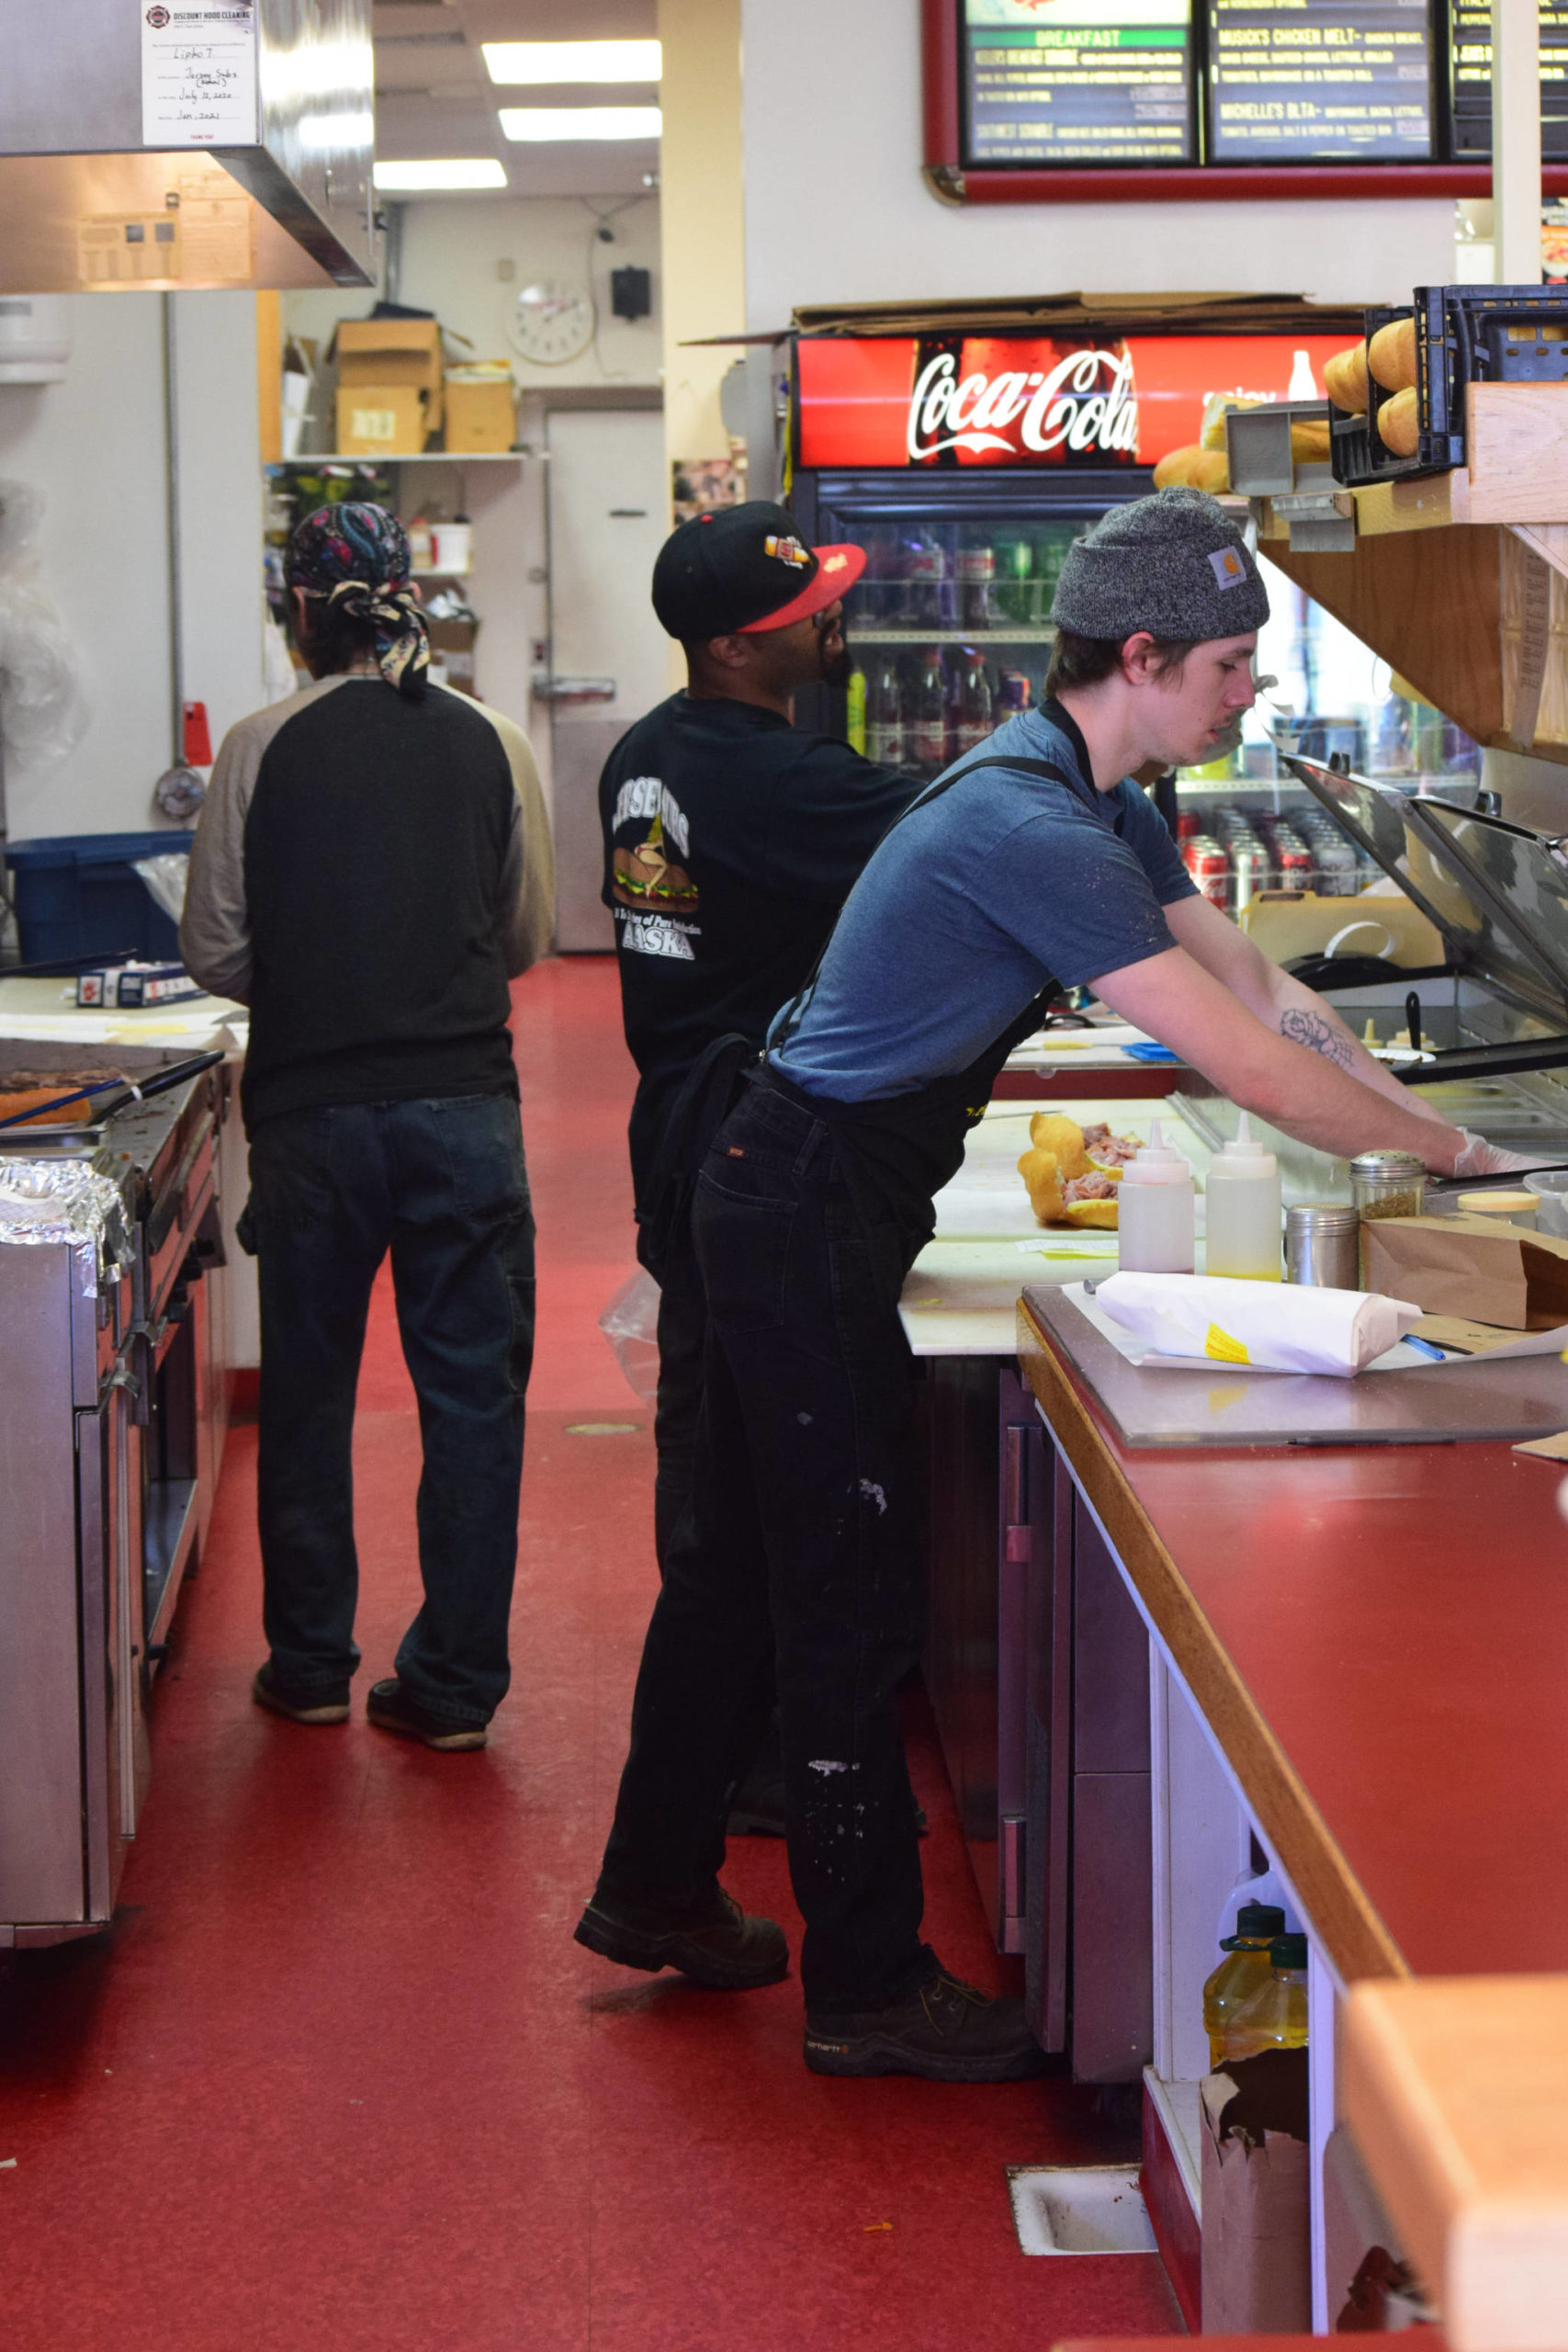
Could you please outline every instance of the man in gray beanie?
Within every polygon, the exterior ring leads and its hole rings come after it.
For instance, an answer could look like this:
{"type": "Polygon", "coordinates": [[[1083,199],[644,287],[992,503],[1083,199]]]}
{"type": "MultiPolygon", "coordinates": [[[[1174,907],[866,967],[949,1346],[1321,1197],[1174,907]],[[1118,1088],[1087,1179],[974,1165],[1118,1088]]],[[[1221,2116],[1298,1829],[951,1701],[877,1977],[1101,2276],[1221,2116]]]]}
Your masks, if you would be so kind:
{"type": "Polygon", "coordinates": [[[1436,1170],[1471,1172],[1472,1143],[1388,1077],[1327,1005],[1274,966],[1195,888],[1134,772],[1204,762],[1254,699],[1251,660],[1269,600],[1252,554],[1214,500],[1173,489],[1114,510],[1076,546],[1062,567],[1047,696],[946,772],[889,831],[849,897],[814,980],[773,1024],[765,1059],[712,1144],[698,1185],[694,1230],[711,1314],[693,1510],[669,1548],[635,1701],[632,1747],[590,1920],[610,1918],[638,1938],[639,1967],[678,1966],[715,1983],[761,1983],[784,1966],[780,1931],[745,1918],[719,1887],[724,1797],[760,1730],[747,1708],[771,1634],[775,1645],[792,1881],[805,1921],[806,2063],[817,2072],[989,2082],[1041,2070],[1044,2063],[1016,2000],[989,1998],[953,1978],[920,1938],[921,1870],[895,1692],[921,1649],[924,1609],[912,1455],[913,1367],[897,1314],[901,1285],[1010,1048],[1040,1025],[1048,998],[1078,984],[1175,1050],[1241,1105],[1326,1152],[1399,1146],[1436,1170]],[[766,1545],[766,1574],[737,1581],[766,1545]]]}

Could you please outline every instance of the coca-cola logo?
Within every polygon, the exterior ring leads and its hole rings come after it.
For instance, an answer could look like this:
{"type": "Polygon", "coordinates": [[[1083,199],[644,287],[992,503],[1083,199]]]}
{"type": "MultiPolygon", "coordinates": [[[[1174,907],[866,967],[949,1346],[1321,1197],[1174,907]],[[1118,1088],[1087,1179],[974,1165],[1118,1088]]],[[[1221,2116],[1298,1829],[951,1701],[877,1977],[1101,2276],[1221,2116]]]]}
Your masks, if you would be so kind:
{"type": "Polygon", "coordinates": [[[1048,370],[976,372],[960,379],[956,360],[949,351],[937,354],[920,373],[909,400],[906,447],[910,462],[919,462],[953,449],[1048,455],[1060,447],[1079,455],[1096,450],[1136,454],[1138,413],[1131,355],[1087,347],[1070,352],[1048,370]]]}

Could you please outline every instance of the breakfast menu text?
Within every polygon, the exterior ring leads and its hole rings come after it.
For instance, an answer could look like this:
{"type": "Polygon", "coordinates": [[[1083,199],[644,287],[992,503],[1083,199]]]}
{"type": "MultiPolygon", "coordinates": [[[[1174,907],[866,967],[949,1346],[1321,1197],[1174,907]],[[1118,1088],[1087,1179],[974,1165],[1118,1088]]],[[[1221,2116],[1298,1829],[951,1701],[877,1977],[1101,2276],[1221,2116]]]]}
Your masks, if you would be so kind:
{"type": "MultiPolygon", "coordinates": [[[[1451,0],[1453,152],[1468,157],[1490,155],[1492,145],[1491,100],[1492,31],[1489,0],[1451,0]]],[[[1568,0],[1540,0],[1539,14],[1543,154],[1561,157],[1568,153],[1568,0]]]]}
{"type": "Polygon", "coordinates": [[[964,0],[969,160],[972,164],[1181,164],[1194,161],[1190,0],[964,0]]]}
{"type": "Polygon", "coordinates": [[[1432,62],[1428,12],[1424,0],[1209,0],[1210,73],[1208,154],[1214,163],[1423,160],[1433,154],[1432,62]]]}

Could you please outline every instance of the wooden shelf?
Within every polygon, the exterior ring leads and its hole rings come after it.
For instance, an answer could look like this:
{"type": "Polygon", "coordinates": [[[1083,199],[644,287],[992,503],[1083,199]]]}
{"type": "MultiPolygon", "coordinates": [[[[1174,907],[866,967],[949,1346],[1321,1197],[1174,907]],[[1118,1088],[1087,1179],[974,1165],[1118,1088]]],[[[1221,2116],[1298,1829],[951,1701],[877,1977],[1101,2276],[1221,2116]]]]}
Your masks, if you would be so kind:
{"type": "Polygon", "coordinates": [[[520,449],[509,452],[472,452],[427,450],[420,453],[403,453],[383,456],[363,454],[308,453],[294,458],[265,460],[266,469],[309,471],[330,466],[380,467],[412,464],[497,464],[522,465],[527,453],[520,449]]]}
{"type": "Polygon", "coordinates": [[[1472,384],[1467,394],[1468,467],[1343,492],[1356,517],[1357,544],[1346,553],[1305,553],[1290,548],[1288,525],[1269,499],[1256,501],[1260,551],[1479,743],[1568,764],[1568,384],[1472,384]]]}

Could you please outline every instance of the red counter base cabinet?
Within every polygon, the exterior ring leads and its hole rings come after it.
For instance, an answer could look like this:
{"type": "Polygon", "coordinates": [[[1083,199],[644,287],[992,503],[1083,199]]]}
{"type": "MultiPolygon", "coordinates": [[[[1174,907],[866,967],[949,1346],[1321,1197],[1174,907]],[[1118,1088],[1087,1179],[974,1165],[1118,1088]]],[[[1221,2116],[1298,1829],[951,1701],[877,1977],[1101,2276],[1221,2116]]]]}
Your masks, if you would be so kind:
{"type": "Polygon", "coordinates": [[[1141,2188],[1164,2266],[1190,2334],[1201,2333],[1201,2245],[1200,2226],[1163,2123],[1145,2084],[1143,2095],[1141,2188]]]}

